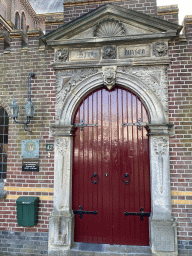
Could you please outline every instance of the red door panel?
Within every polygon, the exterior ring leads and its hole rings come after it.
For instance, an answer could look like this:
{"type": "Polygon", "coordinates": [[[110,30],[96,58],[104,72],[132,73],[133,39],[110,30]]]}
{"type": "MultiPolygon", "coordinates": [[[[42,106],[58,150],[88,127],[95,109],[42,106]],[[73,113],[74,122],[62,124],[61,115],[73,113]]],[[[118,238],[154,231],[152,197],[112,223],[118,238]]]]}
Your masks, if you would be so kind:
{"type": "Polygon", "coordinates": [[[74,123],[79,123],[82,118],[85,124],[93,124],[97,123],[98,127],[84,127],[83,132],[77,127],[74,134],[73,182],[73,193],[72,202],[73,210],[78,210],[81,205],[85,211],[97,211],[98,215],[84,214],[81,220],[77,214],[75,216],[75,241],[82,242],[116,244],[139,245],[149,245],[149,231],[148,216],[142,222],[139,216],[125,216],[123,212],[140,212],[140,208],[143,207],[145,212],[150,212],[150,183],[149,160],[148,138],[146,128],[139,129],[135,126],[130,126],[124,127],[121,123],[136,123],[140,117],[143,122],[148,122],[148,116],[146,110],[140,100],[132,93],[120,87],[116,87],[113,91],[109,91],[103,88],[93,92],[83,100],[76,112],[74,119],[74,123]],[[131,178],[130,184],[125,184],[129,177],[131,178]],[[95,185],[94,181],[99,181],[95,185]],[[97,177],[92,176],[96,173],[97,177]]]}

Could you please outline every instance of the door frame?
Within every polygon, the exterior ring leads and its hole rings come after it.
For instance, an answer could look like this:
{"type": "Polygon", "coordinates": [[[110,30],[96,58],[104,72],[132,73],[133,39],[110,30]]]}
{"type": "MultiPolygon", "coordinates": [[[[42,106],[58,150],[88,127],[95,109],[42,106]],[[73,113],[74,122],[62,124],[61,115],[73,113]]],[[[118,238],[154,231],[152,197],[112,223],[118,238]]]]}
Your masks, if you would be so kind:
{"type": "MultiPolygon", "coordinates": [[[[169,156],[169,144],[170,126],[164,109],[154,91],[150,90],[148,86],[141,80],[133,74],[126,73],[121,70],[117,70],[115,76],[115,83],[131,91],[139,97],[145,106],[149,115],[150,123],[148,126],[149,136],[150,169],[151,191],[151,214],[149,227],[150,233],[150,243],[151,251],[157,255],[177,255],[177,246],[176,223],[173,219],[171,213],[170,173],[169,156]]],[[[51,128],[51,135],[55,138],[54,161],[55,165],[54,174],[54,193],[53,212],[50,218],[49,233],[49,255],[55,255],[56,252],[61,253],[69,251],[73,244],[74,224],[74,216],[72,210],[72,167],[73,145],[73,131],[74,127],[72,121],[76,110],[80,102],[92,91],[104,85],[104,78],[102,69],[97,69],[94,74],[89,74],[74,87],[73,90],[66,88],[65,90],[66,94],[64,99],[59,99],[56,106],[56,113],[57,119],[55,124],[51,128]]],[[[60,72],[57,77],[57,84],[61,86],[67,78],[60,72]]]]}

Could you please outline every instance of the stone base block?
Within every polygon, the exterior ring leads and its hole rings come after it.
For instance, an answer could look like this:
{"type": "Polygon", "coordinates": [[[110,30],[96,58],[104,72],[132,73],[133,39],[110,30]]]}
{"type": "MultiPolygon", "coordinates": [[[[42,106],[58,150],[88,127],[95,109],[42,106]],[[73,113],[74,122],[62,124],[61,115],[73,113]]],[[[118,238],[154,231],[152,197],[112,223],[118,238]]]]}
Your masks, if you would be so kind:
{"type": "Polygon", "coordinates": [[[177,237],[177,233],[176,222],[173,220],[150,220],[150,236],[151,250],[153,254],[153,255],[162,256],[174,256],[178,255],[177,237]]]}
{"type": "Polygon", "coordinates": [[[49,231],[48,250],[48,255],[52,256],[59,255],[63,255],[63,252],[70,249],[74,240],[74,216],[70,216],[68,217],[60,215],[52,215],[49,220],[49,231]]]}

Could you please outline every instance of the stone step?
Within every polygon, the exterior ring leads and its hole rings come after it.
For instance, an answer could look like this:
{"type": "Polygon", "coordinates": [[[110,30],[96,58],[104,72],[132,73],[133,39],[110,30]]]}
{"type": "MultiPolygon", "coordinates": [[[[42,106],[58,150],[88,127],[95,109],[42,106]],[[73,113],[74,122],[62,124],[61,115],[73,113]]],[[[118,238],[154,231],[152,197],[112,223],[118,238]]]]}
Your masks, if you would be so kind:
{"type": "Polygon", "coordinates": [[[101,244],[81,243],[75,243],[73,247],[68,255],[73,256],[152,256],[152,254],[149,246],[137,246],[117,245],[101,244]]]}

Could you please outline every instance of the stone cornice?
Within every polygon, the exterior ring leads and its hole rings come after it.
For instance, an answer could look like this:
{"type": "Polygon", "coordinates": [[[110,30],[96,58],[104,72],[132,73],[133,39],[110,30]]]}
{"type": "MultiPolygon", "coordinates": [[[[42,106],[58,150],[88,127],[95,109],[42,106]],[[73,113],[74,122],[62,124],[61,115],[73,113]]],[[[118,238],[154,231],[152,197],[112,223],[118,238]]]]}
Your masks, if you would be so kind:
{"type": "Polygon", "coordinates": [[[31,29],[27,32],[27,36],[30,37],[38,37],[43,35],[43,33],[41,29],[39,28],[37,29],[31,29]]]}
{"type": "Polygon", "coordinates": [[[172,135],[171,132],[170,132],[174,125],[170,124],[149,124],[146,126],[148,131],[149,131],[148,135],[151,136],[161,136],[172,135]]]}
{"type": "Polygon", "coordinates": [[[167,6],[158,6],[158,16],[165,15],[179,14],[177,13],[179,12],[178,5],[169,5],[167,6]]]}
{"type": "Polygon", "coordinates": [[[63,25],[63,19],[58,19],[60,20],[45,20],[45,24],[47,25],[50,24],[59,25],[63,25]]]}
{"type": "Polygon", "coordinates": [[[106,60],[92,61],[82,61],[59,63],[53,63],[52,65],[55,71],[56,70],[62,70],[80,68],[78,67],[84,68],[88,67],[93,68],[100,68],[104,66],[113,65],[115,65],[119,67],[124,66],[139,66],[158,65],[169,65],[171,61],[172,60],[168,57],[158,58],[143,58],[121,59],[106,60]]]}
{"type": "MultiPolygon", "coordinates": [[[[84,5],[100,4],[110,3],[109,2],[108,0],[101,0],[103,1],[99,0],[75,0],[77,1],[71,0],[65,0],[63,4],[65,8],[66,7],[81,5],[81,6],[84,5]]],[[[115,2],[119,2],[122,0],[112,0],[110,1],[111,3],[115,2]]]]}

